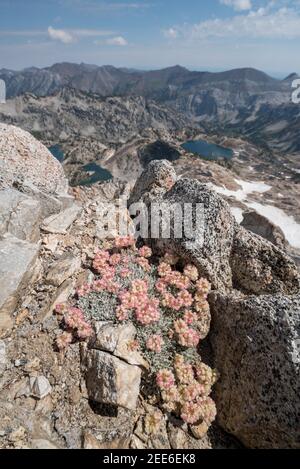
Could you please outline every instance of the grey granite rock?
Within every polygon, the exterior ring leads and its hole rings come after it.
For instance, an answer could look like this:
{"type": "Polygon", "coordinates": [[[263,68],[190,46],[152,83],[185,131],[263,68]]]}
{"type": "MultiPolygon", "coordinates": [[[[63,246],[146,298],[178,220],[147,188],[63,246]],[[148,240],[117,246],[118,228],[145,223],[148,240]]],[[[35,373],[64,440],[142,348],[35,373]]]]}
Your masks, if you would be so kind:
{"type": "Polygon", "coordinates": [[[241,224],[244,228],[266,239],[276,246],[283,250],[285,250],[287,246],[287,242],[284,234],[280,227],[277,226],[265,217],[259,214],[253,210],[250,210],[243,213],[243,220],[241,224]]]}
{"type": "Polygon", "coordinates": [[[13,189],[7,189],[0,191],[0,236],[8,232],[17,238],[33,242],[37,241],[39,238],[39,226],[42,217],[41,210],[41,206],[39,201],[25,195],[13,189]]]}
{"type": "Polygon", "coordinates": [[[33,272],[39,249],[38,245],[29,243],[18,239],[9,235],[5,235],[0,240],[0,330],[1,328],[2,316],[5,317],[10,315],[13,311],[24,289],[28,288],[33,272]]]}
{"type": "Polygon", "coordinates": [[[80,268],[81,262],[79,258],[72,255],[73,254],[68,254],[63,256],[52,264],[47,274],[45,281],[47,283],[58,287],[66,280],[75,274],[80,268]]]}
{"type": "Polygon", "coordinates": [[[85,362],[86,372],[86,382],[89,398],[97,402],[105,404],[109,404],[123,407],[130,410],[135,410],[137,405],[137,401],[140,389],[141,371],[139,367],[130,365],[119,359],[107,353],[96,350],[92,350],[87,353],[85,362]]]}
{"type": "Polygon", "coordinates": [[[51,216],[44,221],[41,227],[43,231],[47,233],[58,234],[65,234],[67,230],[75,220],[79,214],[83,209],[79,206],[75,204],[60,213],[51,216]]]}
{"type": "Polygon", "coordinates": [[[11,187],[15,182],[22,181],[30,182],[39,189],[48,194],[63,194],[67,193],[68,187],[68,183],[66,179],[61,165],[53,156],[46,147],[27,132],[11,125],[0,124],[0,161],[1,183],[2,187],[11,187]]]}
{"type": "Polygon", "coordinates": [[[149,216],[148,220],[149,228],[148,233],[142,233],[142,237],[148,242],[156,253],[161,254],[170,251],[180,256],[183,261],[194,263],[202,276],[206,277],[212,284],[213,289],[228,291],[234,286],[248,293],[260,294],[269,293],[281,293],[292,294],[297,292],[300,287],[300,278],[295,263],[282,251],[266,240],[240,227],[235,221],[228,204],[220,196],[203,184],[198,181],[190,179],[176,179],[172,165],[167,161],[161,160],[152,162],[137,181],[129,201],[129,205],[143,202],[148,209],[148,216],[155,203],[161,209],[169,210],[172,214],[173,206],[179,205],[185,217],[187,204],[191,205],[194,209],[192,215],[187,214],[187,219],[192,227],[197,226],[193,239],[183,231],[183,236],[174,236],[174,226],[172,222],[170,235],[153,236],[151,232],[151,224],[153,217],[149,216]],[[200,215],[197,222],[196,213],[196,207],[200,207],[200,215]]]}
{"type": "Polygon", "coordinates": [[[283,295],[240,298],[214,293],[210,297],[213,319],[211,338],[215,360],[215,365],[221,376],[215,388],[215,396],[218,412],[218,421],[225,430],[234,435],[248,447],[253,448],[300,448],[300,429],[299,425],[300,401],[300,295],[288,297],[283,295]]]}

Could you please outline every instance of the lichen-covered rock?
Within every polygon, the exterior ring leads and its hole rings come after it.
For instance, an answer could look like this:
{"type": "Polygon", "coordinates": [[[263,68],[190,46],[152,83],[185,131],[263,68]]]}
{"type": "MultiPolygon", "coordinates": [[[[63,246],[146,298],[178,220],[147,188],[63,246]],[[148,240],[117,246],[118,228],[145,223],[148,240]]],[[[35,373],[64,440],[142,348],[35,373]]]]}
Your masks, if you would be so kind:
{"type": "Polygon", "coordinates": [[[9,233],[18,238],[32,242],[39,240],[39,226],[42,218],[41,209],[41,205],[39,201],[25,195],[13,189],[7,189],[0,191],[0,235],[7,233],[9,233]]]}
{"type": "Polygon", "coordinates": [[[300,286],[299,274],[293,261],[282,251],[263,238],[247,231],[236,223],[228,205],[220,196],[199,181],[190,179],[180,179],[176,181],[174,170],[170,162],[162,160],[150,163],[137,182],[132,193],[129,204],[142,202],[147,206],[149,215],[151,204],[155,203],[172,213],[172,206],[179,205],[185,215],[185,204],[192,204],[194,212],[188,220],[192,222],[191,227],[197,222],[197,229],[192,239],[183,231],[183,236],[175,238],[172,222],[170,236],[151,237],[151,216],[149,216],[149,229],[148,234],[143,236],[157,254],[162,254],[169,250],[178,255],[186,262],[192,262],[197,266],[200,275],[208,279],[212,284],[213,289],[229,291],[233,286],[247,292],[256,294],[271,293],[281,293],[292,294],[297,292],[300,286]],[[197,204],[203,214],[197,219],[195,215],[197,204]]]}
{"type": "Polygon", "coordinates": [[[266,239],[276,246],[283,250],[287,248],[288,243],[287,242],[284,234],[280,227],[277,226],[265,217],[259,214],[255,210],[250,210],[243,213],[243,220],[241,226],[250,231],[266,239]]]}
{"type": "Polygon", "coordinates": [[[138,351],[131,348],[131,345],[135,338],[137,332],[135,327],[132,323],[116,325],[110,322],[95,322],[96,338],[93,344],[93,348],[100,350],[109,352],[125,361],[131,365],[141,366],[147,370],[149,367],[148,363],[138,351]]]}
{"type": "Polygon", "coordinates": [[[299,416],[300,412],[300,382],[299,378],[300,366],[300,295],[288,297],[282,295],[239,298],[214,293],[210,296],[213,318],[213,325],[211,336],[216,368],[219,370],[221,377],[215,388],[215,396],[218,412],[218,421],[225,430],[234,435],[248,447],[255,448],[300,448],[299,416]]]}
{"type": "Polygon", "coordinates": [[[140,388],[141,374],[141,369],[136,366],[130,365],[119,359],[107,353],[96,350],[90,350],[85,358],[86,376],[86,382],[89,398],[94,401],[105,404],[109,404],[123,407],[130,410],[136,410],[137,402],[140,388]]]}
{"type": "Polygon", "coordinates": [[[63,194],[67,192],[68,186],[68,182],[64,175],[63,169],[61,165],[47,149],[47,148],[27,132],[11,125],[0,124],[0,188],[12,187],[15,182],[21,182],[30,183],[47,194],[63,194]]]}
{"type": "Polygon", "coordinates": [[[234,239],[230,262],[233,276],[233,283],[235,287],[248,293],[263,294],[273,293],[296,294],[300,288],[299,275],[298,270],[293,260],[281,250],[271,243],[239,226],[238,226],[234,239]]]}
{"type": "Polygon", "coordinates": [[[23,241],[9,235],[5,235],[0,240],[0,332],[7,327],[5,318],[10,317],[21,295],[30,282],[33,272],[39,250],[39,246],[34,244],[23,241]]]}

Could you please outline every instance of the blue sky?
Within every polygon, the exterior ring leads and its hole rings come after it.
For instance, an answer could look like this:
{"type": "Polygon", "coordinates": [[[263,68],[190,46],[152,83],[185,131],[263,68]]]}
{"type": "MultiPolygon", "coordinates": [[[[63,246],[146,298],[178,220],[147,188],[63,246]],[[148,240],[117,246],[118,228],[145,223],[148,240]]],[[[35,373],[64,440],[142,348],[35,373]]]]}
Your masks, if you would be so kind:
{"type": "Polygon", "coordinates": [[[222,70],[250,66],[264,70],[275,75],[286,75],[287,73],[300,71],[299,53],[300,47],[300,0],[159,0],[8,0],[0,0],[0,67],[16,69],[33,66],[47,66],[60,61],[80,62],[140,68],[145,69],[165,67],[178,64],[197,70],[222,70]]]}

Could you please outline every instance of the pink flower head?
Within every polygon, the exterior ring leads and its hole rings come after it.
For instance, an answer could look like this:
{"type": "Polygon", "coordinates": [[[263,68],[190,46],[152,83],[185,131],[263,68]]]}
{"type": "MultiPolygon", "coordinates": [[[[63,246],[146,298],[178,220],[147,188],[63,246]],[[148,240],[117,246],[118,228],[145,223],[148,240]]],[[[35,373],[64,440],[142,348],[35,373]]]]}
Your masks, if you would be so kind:
{"type": "Polygon", "coordinates": [[[201,385],[196,381],[182,388],[182,397],[184,401],[190,402],[196,400],[201,394],[202,388],[201,390],[201,385]]]}
{"type": "Polygon", "coordinates": [[[109,262],[112,266],[116,266],[120,264],[121,262],[121,255],[119,254],[114,254],[110,257],[109,262]]]}
{"type": "Polygon", "coordinates": [[[199,416],[209,425],[215,420],[217,413],[216,406],[213,400],[209,397],[203,397],[198,400],[197,404],[199,409],[199,416]]]}
{"type": "Polygon", "coordinates": [[[154,352],[159,353],[161,352],[162,346],[164,343],[162,336],[158,335],[153,335],[152,337],[151,335],[147,341],[146,345],[149,350],[154,352]]]}
{"type": "Polygon", "coordinates": [[[64,321],[66,325],[68,328],[75,329],[80,326],[81,322],[84,320],[84,316],[82,311],[78,308],[73,308],[73,307],[68,310],[64,317],[64,321]]]}
{"type": "Polygon", "coordinates": [[[136,263],[146,272],[150,272],[151,271],[151,267],[149,263],[148,259],[144,258],[145,257],[141,257],[136,259],[136,263]]]}
{"type": "Polygon", "coordinates": [[[191,325],[197,322],[198,318],[197,314],[190,310],[189,310],[184,313],[184,321],[189,325],[191,325]]]}
{"type": "Polygon", "coordinates": [[[86,322],[84,321],[83,320],[77,329],[77,334],[78,338],[84,340],[89,338],[93,335],[93,331],[92,327],[86,322]]]}
{"type": "Polygon", "coordinates": [[[147,293],[148,291],[148,282],[145,280],[134,280],[132,283],[131,289],[132,293],[147,293]]]}
{"type": "Polygon", "coordinates": [[[190,264],[184,268],[184,275],[190,279],[190,280],[194,282],[198,280],[199,274],[198,275],[198,270],[194,265],[190,264]]]}
{"type": "Polygon", "coordinates": [[[183,332],[179,334],[178,335],[178,341],[181,346],[186,347],[195,347],[199,344],[200,338],[199,333],[193,329],[190,328],[183,332]]]}
{"type": "Polygon", "coordinates": [[[135,245],[135,240],[133,236],[128,236],[126,237],[117,237],[114,244],[117,249],[119,249],[131,247],[135,245]]]}
{"type": "Polygon", "coordinates": [[[158,322],[160,318],[160,313],[158,309],[159,300],[155,299],[150,299],[146,304],[141,307],[140,306],[136,308],[136,320],[142,324],[143,325],[148,325],[152,323],[158,322]]]}
{"type": "Polygon", "coordinates": [[[144,247],[140,248],[138,252],[140,256],[146,258],[150,258],[152,256],[152,252],[151,248],[150,248],[147,246],[142,246],[144,247]]]}
{"type": "Polygon", "coordinates": [[[54,309],[55,313],[60,314],[60,315],[65,313],[67,311],[68,307],[68,305],[63,303],[59,304],[57,304],[54,309]]]}
{"type": "Polygon", "coordinates": [[[128,318],[128,310],[124,307],[123,306],[119,306],[116,311],[116,316],[119,321],[126,321],[128,318]]]}
{"type": "Polygon", "coordinates": [[[207,279],[201,278],[201,280],[200,278],[196,284],[196,287],[199,294],[204,296],[205,297],[207,296],[211,289],[211,285],[208,281],[207,279]]]}
{"type": "Polygon", "coordinates": [[[170,370],[164,369],[158,372],[156,376],[156,382],[158,387],[162,390],[167,390],[174,386],[175,382],[175,378],[173,374],[170,370]]]}
{"type": "Polygon", "coordinates": [[[178,298],[181,302],[183,307],[188,308],[192,306],[193,302],[193,298],[191,294],[186,290],[181,290],[178,294],[178,298]]]}
{"type": "Polygon", "coordinates": [[[191,402],[186,402],[182,407],[181,413],[181,417],[186,423],[190,424],[194,424],[199,420],[200,414],[199,404],[191,402]]]}
{"type": "Polygon", "coordinates": [[[123,268],[120,272],[121,279],[122,278],[126,278],[130,276],[130,269],[128,268],[123,268]]]}
{"type": "Polygon", "coordinates": [[[180,319],[174,322],[174,327],[175,331],[177,334],[181,334],[187,331],[188,330],[188,326],[186,322],[184,320],[180,319]]]}
{"type": "Polygon", "coordinates": [[[81,287],[77,288],[76,293],[78,297],[78,298],[86,296],[91,292],[91,285],[87,284],[83,284],[81,287]]]}
{"type": "Polygon", "coordinates": [[[60,336],[56,338],[56,344],[58,349],[60,350],[64,350],[72,343],[73,337],[71,333],[67,332],[63,332],[60,336]]]}
{"type": "Polygon", "coordinates": [[[164,256],[164,262],[172,266],[177,264],[178,260],[179,262],[179,257],[174,254],[167,252],[164,256]]]}
{"type": "Polygon", "coordinates": [[[156,282],[155,286],[156,290],[160,293],[166,293],[167,289],[167,284],[164,279],[160,279],[156,282]]]}
{"type": "Polygon", "coordinates": [[[158,273],[160,277],[164,277],[168,275],[172,272],[170,265],[165,262],[161,262],[158,268],[158,273]]]}

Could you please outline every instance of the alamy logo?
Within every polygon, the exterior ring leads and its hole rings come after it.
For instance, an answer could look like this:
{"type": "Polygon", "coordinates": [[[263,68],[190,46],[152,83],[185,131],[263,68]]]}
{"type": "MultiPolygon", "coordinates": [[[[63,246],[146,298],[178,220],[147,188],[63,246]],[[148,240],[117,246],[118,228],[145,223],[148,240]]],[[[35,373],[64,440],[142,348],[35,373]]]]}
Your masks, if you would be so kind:
{"type": "Polygon", "coordinates": [[[1,79],[0,80],[0,104],[5,104],[6,100],[6,86],[5,82],[1,79]]]}
{"type": "Polygon", "coordinates": [[[300,79],[295,79],[292,83],[292,88],[296,88],[294,92],[292,94],[292,102],[295,104],[300,104],[300,79]]]}

